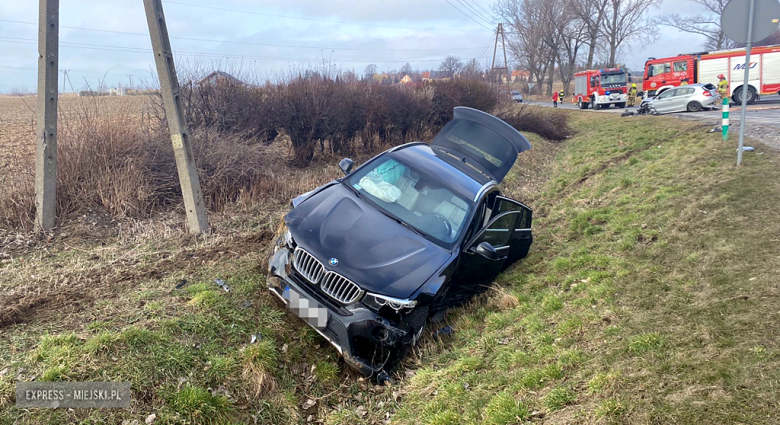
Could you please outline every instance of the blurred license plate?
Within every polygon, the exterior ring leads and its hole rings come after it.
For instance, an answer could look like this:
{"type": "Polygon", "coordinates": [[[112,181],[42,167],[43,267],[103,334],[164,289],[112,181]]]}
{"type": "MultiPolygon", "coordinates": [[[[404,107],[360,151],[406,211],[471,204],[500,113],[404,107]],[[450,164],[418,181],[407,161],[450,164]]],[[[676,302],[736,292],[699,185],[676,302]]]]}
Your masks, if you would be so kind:
{"type": "Polygon", "coordinates": [[[328,318],[327,309],[318,304],[316,301],[310,299],[288,286],[284,288],[283,297],[287,302],[288,308],[299,317],[315,328],[321,329],[326,327],[328,318]]]}

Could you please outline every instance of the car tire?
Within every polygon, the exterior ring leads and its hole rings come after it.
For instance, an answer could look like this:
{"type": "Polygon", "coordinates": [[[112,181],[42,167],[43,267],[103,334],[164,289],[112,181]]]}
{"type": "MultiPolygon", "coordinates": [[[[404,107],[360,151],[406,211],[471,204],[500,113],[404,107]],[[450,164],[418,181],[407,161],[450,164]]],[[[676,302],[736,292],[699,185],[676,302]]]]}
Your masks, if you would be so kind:
{"type": "Polygon", "coordinates": [[[616,107],[620,109],[624,108],[626,107],[626,103],[619,103],[615,105],[617,106],[616,107]]]}
{"type": "MultiPolygon", "coordinates": [[[[742,105],[742,93],[744,89],[744,86],[737,88],[734,92],[732,96],[732,100],[734,104],[738,105],[742,105]]],[[[755,101],[757,97],[757,93],[753,87],[748,87],[747,97],[746,102],[748,105],[752,105],[755,101]]]]}
{"type": "MultiPolygon", "coordinates": [[[[429,317],[430,309],[429,305],[417,308],[408,314],[401,320],[400,327],[408,331],[411,336],[409,341],[403,341],[401,346],[390,356],[384,365],[383,370],[388,373],[392,373],[407,356],[412,349],[420,340],[413,337],[421,334],[429,317]]],[[[374,379],[379,377],[375,374],[374,379]]]]}
{"type": "Polygon", "coordinates": [[[698,112],[702,110],[702,104],[696,101],[692,101],[687,104],[687,108],[686,108],[688,112],[698,112]]]}

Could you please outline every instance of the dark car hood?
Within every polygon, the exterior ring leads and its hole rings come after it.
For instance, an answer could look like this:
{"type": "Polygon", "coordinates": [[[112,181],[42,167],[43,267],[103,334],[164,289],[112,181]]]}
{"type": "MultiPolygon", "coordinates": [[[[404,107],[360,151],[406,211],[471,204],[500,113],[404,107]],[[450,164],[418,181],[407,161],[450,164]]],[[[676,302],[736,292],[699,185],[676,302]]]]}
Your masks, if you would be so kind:
{"type": "Polygon", "coordinates": [[[361,199],[341,184],[336,184],[313,195],[287,214],[285,220],[296,243],[319,259],[327,269],[337,272],[348,278],[367,291],[404,299],[410,296],[451,257],[451,253],[385,215],[361,199]],[[329,265],[330,258],[336,258],[339,263],[335,266],[329,265]]]}

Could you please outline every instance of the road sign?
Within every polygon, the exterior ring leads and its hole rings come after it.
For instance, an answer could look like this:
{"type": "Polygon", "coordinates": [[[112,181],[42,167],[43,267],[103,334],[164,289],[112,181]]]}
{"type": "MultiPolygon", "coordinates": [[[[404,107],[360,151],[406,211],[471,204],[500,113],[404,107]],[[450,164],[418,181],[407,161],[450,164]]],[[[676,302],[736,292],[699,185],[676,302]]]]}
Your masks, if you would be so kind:
{"type": "Polygon", "coordinates": [[[528,84],[528,88],[529,94],[530,94],[532,87],[533,89],[534,83],[528,82],[530,83],[526,83],[528,84]]]}
{"type": "Polygon", "coordinates": [[[721,18],[721,26],[724,34],[734,41],[741,43],[746,43],[749,39],[753,42],[759,41],[771,35],[778,27],[780,20],[780,2],[777,0],[731,0],[723,10],[721,18]],[[752,19],[750,18],[751,12],[751,3],[753,6],[752,19]],[[747,36],[750,30],[752,33],[752,37],[747,36]]]}
{"type": "Polygon", "coordinates": [[[780,21],[780,3],[776,0],[730,0],[724,9],[721,18],[721,26],[725,34],[735,42],[746,42],[746,53],[743,84],[740,102],[741,106],[740,129],[739,142],[737,152],[737,166],[741,165],[742,159],[747,108],[746,101],[748,97],[748,90],[749,78],[751,49],[753,41],[759,41],[771,35],[777,28],[780,21]]]}

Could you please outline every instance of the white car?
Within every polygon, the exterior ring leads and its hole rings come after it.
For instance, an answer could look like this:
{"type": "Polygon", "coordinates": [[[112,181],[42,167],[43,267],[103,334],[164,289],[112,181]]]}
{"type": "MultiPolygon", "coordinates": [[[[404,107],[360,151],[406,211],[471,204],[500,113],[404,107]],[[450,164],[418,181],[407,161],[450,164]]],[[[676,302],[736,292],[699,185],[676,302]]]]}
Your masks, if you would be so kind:
{"type": "Polygon", "coordinates": [[[668,89],[654,98],[644,100],[642,103],[648,102],[649,109],[654,113],[659,114],[688,111],[689,112],[696,112],[700,111],[704,108],[712,108],[717,107],[721,99],[721,97],[713,86],[709,84],[691,84],[668,89]]]}
{"type": "Polygon", "coordinates": [[[522,103],[524,99],[523,98],[522,94],[518,91],[511,91],[510,93],[513,101],[518,103],[522,103]]]}

